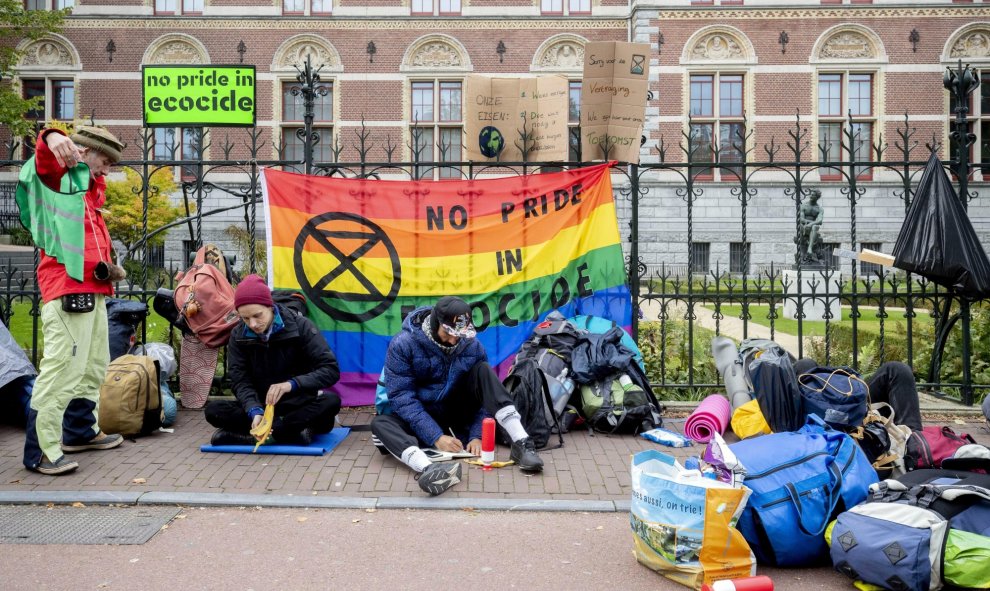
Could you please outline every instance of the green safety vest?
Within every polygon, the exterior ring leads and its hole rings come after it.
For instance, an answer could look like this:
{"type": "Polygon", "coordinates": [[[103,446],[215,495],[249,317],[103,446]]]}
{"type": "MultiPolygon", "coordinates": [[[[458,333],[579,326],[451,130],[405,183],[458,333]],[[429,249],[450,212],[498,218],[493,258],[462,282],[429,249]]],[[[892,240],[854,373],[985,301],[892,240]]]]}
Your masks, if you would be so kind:
{"type": "Polygon", "coordinates": [[[20,221],[25,228],[29,230],[36,245],[65,266],[67,274],[78,281],[83,281],[85,238],[85,217],[86,209],[85,196],[88,190],[90,179],[89,167],[81,163],[66,172],[61,179],[61,192],[50,189],[37,174],[34,155],[21,168],[15,195],[15,199],[20,211],[20,221]]]}

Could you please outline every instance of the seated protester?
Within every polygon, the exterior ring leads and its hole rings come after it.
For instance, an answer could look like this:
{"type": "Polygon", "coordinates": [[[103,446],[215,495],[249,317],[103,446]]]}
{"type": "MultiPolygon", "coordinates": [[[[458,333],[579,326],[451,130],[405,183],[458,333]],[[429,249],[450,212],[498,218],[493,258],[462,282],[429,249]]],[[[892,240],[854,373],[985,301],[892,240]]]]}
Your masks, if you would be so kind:
{"type": "Polygon", "coordinates": [[[5,325],[0,322],[0,421],[21,427],[25,426],[29,414],[31,397],[37,372],[26,354],[16,342],[5,325]]]}
{"type": "MultiPolygon", "coordinates": [[[[918,392],[911,367],[901,362],[884,362],[874,374],[865,380],[869,388],[870,401],[874,403],[881,402],[888,403],[894,411],[894,423],[904,425],[915,431],[923,429],[918,392]]],[[[814,369],[818,364],[812,359],[804,358],[797,361],[794,365],[795,374],[799,376],[814,369]]]]}
{"type": "Polygon", "coordinates": [[[492,415],[512,439],[510,457],[525,471],[541,471],[543,465],[532,440],[525,431],[511,397],[487,361],[487,355],[481,343],[476,339],[469,305],[460,298],[447,296],[440,299],[435,306],[417,308],[405,318],[401,332],[392,339],[387,349],[383,378],[392,414],[375,416],[371,424],[373,441],[381,453],[390,453],[416,472],[420,488],[431,495],[441,494],[460,481],[461,463],[453,462],[432,464],[422,448],[432,447],[449,452],[467,451],[480,456],[482,420],[492,415]]]}
{"type": "Polygon", "coordinates": [[[228,371],[237,401],[212,401],[205,409],[206,420],[217,429],[211,440],[212,445],[253,445],[257,442],[250,431],[261,423],[265,405],[274,405],[275,411],[271,437],[276,444],[309,445],[312,435],[330,432],[341,406],[339,396],[323,389],[336,383],[340,375],[337,361],[323,335],[308,318],[274,304],[270,289],[259,275],[248,275],[235,289],[234,304],[241,321],[232,331],[227,350],[228,371]]]}

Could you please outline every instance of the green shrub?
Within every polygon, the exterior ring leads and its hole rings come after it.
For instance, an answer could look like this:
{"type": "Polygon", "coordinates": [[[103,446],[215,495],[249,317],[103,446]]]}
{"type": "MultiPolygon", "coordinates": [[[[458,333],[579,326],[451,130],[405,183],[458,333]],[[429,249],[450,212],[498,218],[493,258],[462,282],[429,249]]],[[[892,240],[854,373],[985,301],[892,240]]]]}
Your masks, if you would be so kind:
{"type": "MultiPolygon", "coordinates": [[[[688,325],[686,321],[674,320],[663,323],[654,321],[639,323],[638,343],[644,358],[647,376],[653,384],[714,384],[720,382],[717,370],[711,359],[711,340],[715,336],[713,332],[699,327],[694,327],[693,360],[693,381],[691,377],[688,325]]],[[[654,388],[658,398],[662,400],[698,400],[711,393],[711,388],[672,388],[659,385],[654,388]]]]}

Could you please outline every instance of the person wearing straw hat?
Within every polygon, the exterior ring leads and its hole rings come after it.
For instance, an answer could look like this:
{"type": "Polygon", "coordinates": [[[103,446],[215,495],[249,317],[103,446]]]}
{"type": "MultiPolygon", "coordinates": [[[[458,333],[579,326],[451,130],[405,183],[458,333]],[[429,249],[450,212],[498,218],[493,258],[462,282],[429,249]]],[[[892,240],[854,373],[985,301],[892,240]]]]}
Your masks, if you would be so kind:
{"type": "Polygon", "coordinates": [[[78,468],[78,463],[67,458],[63,453],[111,449],[123,443],[120,434],[104,434],[98,427],[99,392],[110,360],[105,298],[115,293],[113,283],[126,277],[123,269],[113,263],[111,240],[100,209],[105,201],[106,175],[120,159],[124,146],[110,131],[92,126],[78,126],[71,137],[56,129],[44,129],[38,135],[34,155],[22,168],[18,185],[18,202],[22,220],[41,250],[37,279],[43,303],[40,313],[45,346],[38,376],[35,382],[28,416],[23,462],[27,469],[48,475],[66,474],[78,468]]]}

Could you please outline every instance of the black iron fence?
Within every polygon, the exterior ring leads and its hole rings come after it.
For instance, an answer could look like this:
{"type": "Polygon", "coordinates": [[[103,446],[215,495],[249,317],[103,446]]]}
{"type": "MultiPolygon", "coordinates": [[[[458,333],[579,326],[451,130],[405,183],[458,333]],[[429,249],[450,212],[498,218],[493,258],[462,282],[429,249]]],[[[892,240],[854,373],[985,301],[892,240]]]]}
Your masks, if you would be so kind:
{"type": "MultiPolygon", "coordinates": [[[[648,363],[651,380],[670,398],[717,387],[719,380],[706,348],[712,335],[724,333],[741,339],[764,333],[771,338],[791,339],[798,356],[812,355],[823,365],[851,365],[867,374],[885,360],[900,360],[914,367],[922,385],[968,404],[990,387],[990,310],[985,302],[972,302],[921,278],[885,267],[864,272],[855,260],[831,259],[822,267],[809,268],[806,263],[753,265],[748,247],[733,254],[732,269],[702,267],[689,256],[695,230],[695,209],[709,191],[727,191],[739,201],[741,244],[754,232],[748,213],[754,199],[764,194],[783,195],[793,204],[795,236],[800,228],[801,207],[825,170],[847,200],[849,236],[842,240],[856,251],[862,244],[858,228],[859,203],[873,182],[862,180],[872,174],[894,184],[905,211],[913,199],[915,186],[929,154],[942,149],[939,137],[921,138],[907,115],[890,138],[881,134],[864,139],[850,118],[839,141],[842,160],[815,159],[815,155],[837,153],[830,145],[810,145],[809,123],[798,116],[787,134],[756,147],[749,125],[733,127],[734,137],[703,144],[688,131],[674,141],[662,136],[648,147],[653,161],[613,168],[634,309],[639,312],[633,330],[648,363]],[[640,237],[645,229],[640,209],[664,196],[676,195],[684,205],[685,246],[681,259],[647,265],[642,257],[640,237]],[[811,307],[819,307],[822,321],[807,318],[811,307]],[[840,321],[831,311],[840,303],[846,320],[840,321]]],[[[132,260],[130,277],[118,289],[120,296],[150,301],[158,287],[171,283],[172,270],[155,270],[156,254],[146,241],[165,232],[181,233],[189,249],[216,238],[204,235],[204,219],[237,211],[244,255],[238,265],[247,273],[258,270],[264,245],[258,243],[261,168],[282,167],[318,175],[360,178],[425,178],[440,170],[468,179],[494,175],[524,175],[584,165],[580,162],[527,162],[533,136],[523,129],[518,136],[523,162],[452,162],[445,159],[453,146],[438,145],[443,162],[430,161],[433,150],[411,126],[408,143],[374,140],[366,127],[359,128],[348,145],[337,134],[331,142],[312,126],[314,97],[319,93],[319,73],[306,65],[293,92],[304,99],[305,126],[297,133],[303,147],[303,160],[285,158],[289,148],[262,141],[262,129],[183,133],[186,150],[155,144],[155,130],[143,129],[139,138],[128,138],[142,148],[142,158],[120,163],[140,178],[134,189],[142,204],[138,238],[126,245],[124,257],[132,260]],[[179,171],[178,201],[188,215],[156,228],[149,221],[149,204],[156,194],[151,176],[163,169],[179,171]],[[314,146],[329,143],[330,162],[314,161],[314,146]],[[203,207],[220,194],[226,197],[223,206],[203,207]],[[412,155],[411,162],[394,159],[402,152],[412,155]]],[[[0,263],[0,316],[8,325],[19,303],[32,315],[31,349],[37,362],[40,296],[31,273],[0,263]]],[[[965,149],[952,149],[953,160],[946,162],[965,205],[979,196],[970,187],[969,146],[973,143],[964,100],[958,100],[950,141],[965,149]]],[[[961,67],[946,78],[946,88],[963,99],[974,89],[972,72],[961,67]]],[[[13,143],[0,170],[11,171],[23,164],[13,143]]],[[[12,196],[0,190],[0,224],[11,207],[12,196]]],[[[172,255],[173,267],[185,267],[181,256],[172,255]]],[[[601,145],[603,159],[609,159],[610,145],[601,145]]]]}

